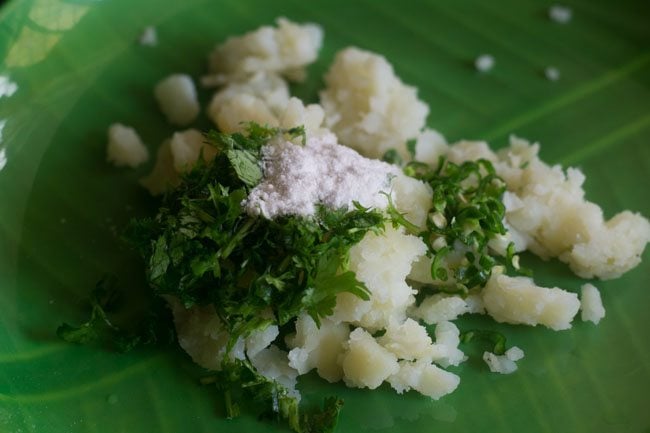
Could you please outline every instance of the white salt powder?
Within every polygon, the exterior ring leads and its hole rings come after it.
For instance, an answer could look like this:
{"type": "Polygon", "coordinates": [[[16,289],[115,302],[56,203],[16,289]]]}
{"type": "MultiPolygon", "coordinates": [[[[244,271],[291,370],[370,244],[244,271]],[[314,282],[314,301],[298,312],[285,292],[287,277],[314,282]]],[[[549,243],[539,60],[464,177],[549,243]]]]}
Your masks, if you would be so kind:
{"type": "Polygon", "coordinates": [[[381,192],[390,193],[391,175],[397,175],[400,169],[384,162],[365,158],[350,148],[338,144],[335,134],[326,134],[322,136],[309,138],[304,146],[295,144],[281,139],[274,140],[262,149],[264,178],[243,203],[248,214],[259,215],[269,218],[285,215],[296,215],[307,216],[315,214],[315,206],[320,203],[331,209],[345,208],[350,210],[355,200],[365,207],[384,209],[387,205],[387,199],[381,192]]]}

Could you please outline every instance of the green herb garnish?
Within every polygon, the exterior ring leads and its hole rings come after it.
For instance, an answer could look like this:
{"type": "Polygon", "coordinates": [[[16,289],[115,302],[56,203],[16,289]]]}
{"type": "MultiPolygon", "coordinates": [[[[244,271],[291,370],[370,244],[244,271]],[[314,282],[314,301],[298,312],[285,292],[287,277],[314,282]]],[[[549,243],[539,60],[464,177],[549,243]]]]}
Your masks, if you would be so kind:
{"type": "Polygon", "coordinates": [[[64,323],[57,328],[57,336],[66,342],[78,344],[98,344],[122,352],[128,351],[139,345],[145,345],[157,343],[168,343],[175,340],[170,314],[160,299],[152,299],[149,311],[142,319],[135,330],[128,331],[117,326],[109,319],[109,314],[115,311],[121,303],[122,293],[117,287],[117,278],[113,275],[105,275],[96,285],[90,295],[89,302],[91,309],[91,315],[88,321],[78,326],[74,326],[64,323]]]}
{"type": "MultiPolygon", "coordinates": [[[[491,163],[483,159],[456,164],[441,158],[436,170],[427,164],[419,162],[410,162],[404,168],[405,174],[421,180],[429,184],[433,190],[432,207],[427,219],[426,230],[418,233],[428,247],[428,255],[432,257],[431,274],[433,280],[441,282],[441,291],[465,294],[474,287],[484,287],[494,266],[503,263],[504,259],[490,252],[488,242],[496,236],[505,234],[506,230],[503,224],[505,208],[501,200],[506,184],[497,175],[491,163]],[[447,259],[455,250],[462,251],[461,257],[456,256],[453,261],[447,259]]],[[[506,261],[510,262],[513,257],[511,246],[506,261]]],[[[415,231],[407,224],[402,224],[410,230],[415,231]]]]}
{"type": "Polygon", "coordinates": [[[506,337],[502,334],[500,332],[488,330],[471,330],[463,332],[460,336],[460,341],[465,344],[467,344],[478,339],[487,342],[492,345],[491,352],[497,355],[503,355],[506,350],[506,337]]]}
{"type": "Polygon", "coordinates": [[[286,422],[294,431],[304,433],[332,433],[343,405],[343,400],[333,397],[325,398],[323,407],[301,410],[295,397],[291,396],[288,390],[280,384],[259,374],[248,360],[227,360],[222,364],[223,370],[202,379],[203,384],[214,384],[224,395],[226,417],[230,419],[241,415],[242,406],[237,402],[252,402],[266,409],[261,416],[265,418],[286,422]]]}
{"type": "MultiPolygon", "coordinates": [[[[166,195],[156,217],[132,221],[126,235],[145,260],[147,278],[156,295],[172,295],[187,306],[212,304],[229,335],[227,351],[231,350],[237,340],[273,324],[286,328],[304,311],[317,323],[334,312],[337,293],[347,292],[369,300],[369,291],[348,268],[349,249],[369,232],[382,232],[386,218],[382,213],[356,204],[352,210],[334,210],[319,206],[314,217],[285,216],[271,220],[245,213],[241,203],[262,178],[260,161],[262,146],[281,133],[291,139],[305,136],[302,128],[287,130],[272,129],[250,124],[247,134],[224,134],[212,132],[207,135],[208,142],[219,151],[213,162],[201,161],[184,176],[181,185],[166,195]],[[262,315],[263,310],[272,312],[272,316],[262,315]]],[[[228,417],[236,416],[240,411],[237,399],[248,393],[262,400],[275,416],[286,421],[296,431],[315,432],[331,431],[343,403],[339,399],[328,400],[323,410],[307,413],[300,412],[297,401],[281,385],[258,374],[248,360],[230,361],[226,355],[216,381],[224,392],[228,417]]]]}
{"type": "Polygon", "coordinates": [[[392,148],[388,150],[387,150],[382,157],[382,161],[399,166],[401,166],[405,163],[403,159],[396,149],[392,148]]]}
{"type": "Polygon", "coordinates": [[[91,308],[91,316],[89,320],[79,326],[72,326],[66,323],[62,324],[57,330],[57,336],[68,342],[79,344],[85,344],[97,342],[99,341],[113,343],[121,340],[125,335],[121,330],[111,323],[107,316],[106,311],[113,309],[118,302],[120,294],[116,289],[116,277],[111,275],[107,275],[100,280],[92,291],[89,301],[91,308]]]}

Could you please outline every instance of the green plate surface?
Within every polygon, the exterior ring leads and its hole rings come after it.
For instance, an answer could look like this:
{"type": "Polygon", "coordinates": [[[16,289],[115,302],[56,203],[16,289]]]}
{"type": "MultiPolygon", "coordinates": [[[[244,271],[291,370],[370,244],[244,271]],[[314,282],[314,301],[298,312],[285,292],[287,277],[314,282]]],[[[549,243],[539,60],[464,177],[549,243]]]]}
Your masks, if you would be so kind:
{"type": "MultiPolygon", "coordinates": [[[[225,432],[288,431],[282,426],[265,424],[251,416],[225,421],[216,389],[197,385],[198,369],[179,351],[142,350],[123,355],[98,349],[60,344],[53,333],[62,321],[77,323],[86,317],[83,298],[104,272],[115,272],[135,300],[144,283],[141,264],[115,236],[129,217],[146,213],[155,204],[135,183],[148,169],[118,170],[105,163],[106,127],[116,120],[135,126],[151,149],[174,130],[162,120],[152,96],[152,84],[172,72],[185,72],[197,77],[205,70],[205,54],[218,41],[271,22],[279,15],[321,23],[327,35],[320,59],[310,69],[310,79],[294,89],[299,96],[316,101],[322,75],[337,49],[353,44],[385,54],[405,82],[419,86],[420,96],[432,106],[428,123],[451,139],[482,138],[499,147],[512,132],[542,142],[542,157],[551,162],[581,166],[587,176],[586,196],[602,205],[608,217],[627,207],[650,216],[650,2],[627,0],[617,2],[570,0],[574,19],[564,26],[547,19],[548,2],[527,0],[481,1],[372,1],[112,0],[38,0],[9,2],[0,9],[0,381],[0,432],[225,432]],[[157,26],[160,43],[156,48],[142,47],[135,42],[146,25],[157,26]],[[481,53],[492,53],[497,63],[491,72],[481,75],[472,68],[473,59],[481,53]],[[551,64],[562,72],[558,82],[546,81],[542,70],[551,64]]],[[[643,264],[619,280],[599,282],[608,316],[597,326],[577,320],[572,330],[557,333],[541,328],[499,326],[483,318],[465,318],[459,326],[499,329],[527,352],[518,372],[510,376],[492,375],[476,357],[456,369],[463,379],[457,392],[436,402],[412,393],[398,396],[386,386],[374,391],[346,389],[342,384],[327,384],[310,374],[299,383],[306,400],[313,403],[330,394],[339,394],[347,400],[337,431],[446,432],[650,432],[650,333],[649,295],[650,254],[646,251],[643,264]]],[[[546,263],[525,255],[524,262],[535,269],[537,282],[577,290],[582,282],[560,264],[546,263]]]]}

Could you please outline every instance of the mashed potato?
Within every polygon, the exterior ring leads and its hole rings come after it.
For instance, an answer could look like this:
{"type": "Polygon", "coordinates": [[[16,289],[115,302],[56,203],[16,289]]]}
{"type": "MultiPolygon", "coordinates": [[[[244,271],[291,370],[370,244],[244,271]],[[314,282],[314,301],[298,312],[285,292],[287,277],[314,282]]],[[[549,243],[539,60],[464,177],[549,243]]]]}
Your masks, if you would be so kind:
{"type": "Polygon", "coordinates": [[[296,332],[287,338],[287,344],[291,349],[288,354],[289,366],[295,369],[300,374],[304,374],[315,368],[320,376],[331,382],[335,382],[341,380],[343,376],[343,370],[338,358],[343,354],[344,346],[348,340],[350,332],[349,325],[345,323],[335,323],[329,320],[324,320],[319,328],[310,316],[303,314],[296,322],[296,332]]]}
{"type": "Polygon", "coordinates": [[[594,285],[588,283],[581,286],[581,296],[580,300],[581,318],[584,321],[590,321],[597,325],[603,317],[604,318],[606,314],[599,291],[594,285]]]}
{"type": "Polygon", "coordinates": [[[497,355],[490,352],[484,352],[483,357],[491,372],[503,374],[510,374],[517,370],[516,360],[517,361],[524,358],[524,353],[520,348],[513,346],[502,355],[497,355]]]}
{"type": "Polygon", "coordinates": [[[166,78],[155,86],[154,93],[162,111],[170,123],[181,126],[185,126],[193,122],[198,115],[200,110],[197,93],[193,81],[190,76],[183,74],[174,74],[166,78]]]}
{"type": "Polygon", "coordinates": [[[531,278],[521,277],[510,277],[494,271],[482,293],[483,300],[487,313],[497,321],[518,324],[536,325],[541,324],[555,330],[563,330],[571,327],[571,322],[579,309],[580,303],[576,294],[557,288],[546,288],[535,285],[531,278]]]}
{"type": "Polygon", "coordinates": [[[165,140],[158,149],[155,164],[151,172],[140,180],[140,184],[149,191],[150,194],[155,196],[163,194],[168,189],[177,186],[180,182],[180,177],[175,168],[174,159],[171,149],[171,140],[165,140]]]}
{"type": "Polygon", "coordinates": [[[188,129],[188,130],[174,133],[170,142],[170,147],[175,171],[179,173],[183,173],[195,165],[200,157],[206,161],[210,161],[216,156],[216,149],[206,143],[206,139],[202,133],[195,129],[188,129]]]}
{"type": "Polygon", "coordinates": [[[399,394],[412,389],[435,400],[436,400],[454,391],[458,386],[460,382],[460,377],[450,372],[444,370],[431,363],[419,362],[399,361],[399,369],[397,373],[388,378],[389,383],[399,394]]]}
{"type": "Polygon", "coordinates": [[[425,124],[425,120],[429,112],[428,106],[417,98],[417,91],[415,87],[406,85],[396,76],[393,68],[383,56],[352,47],[339,52],[325,77],[326,88],[321,93],[321,103],[326,113],[326,125],[339,136],[340,142],[357,150],[368,157],[381,158],[388,149],[395,149],[405,158],[409,158],[405,143],[410,139],[416,138],[425,124]]]}
{"type": "Polygon", "coordinates": [[[133,128],[117,123],[109,126],[108,133],[107,161],[111,162],[117,166],[126,166],[134,168],[147,161],[149,157],[148,151],[137,133],[133,128]]]}
{"type": "Polygon", "coordinates": [[[362,328],[357,328],[352,332],[346,345],[346,349],[340,359],[344,374],[344,380],[347,385],[351,387],[355,387],[375,389],[391,376],[399,372],[399,366],[397,356],[379,344],[367,331],[362,328]]]}
{"type": "Polygon", "coordinates": [[[306,24],[300,25],[283,18],[278,18],[276,22],[277,27],[265,26],[241,36],[228,38],[223,44],[216,47],[209,57],[209,64],[212,75],[208,81],[221,84],[254,74],[261,71],[274,73],[282,75],[292,80],[303,80],[306,74],[304,67],[316,60],[318,52],[322,44],[323,34],[321,27],[315,24],[306,24]]]}
{"type": "Polygon", "coordinates": [[[254,121],[260,124],[277,124],[277,117],[286,107],[290,98],[288,84],[279,76],[272,73],[259,72],[245,79],[231,82],[214,94],[207,113],[221,131],[228,133],[241,130],[243,121],[254,121]]]}
{"type": "Polygon", "coordinates": [[[403,233],[403,229],[387,227],[383,235],[369,234],[363,238],[361,242],[352,247],[350,254],[350,269],[355,273],[358,280],[363,282],[371,292],[371,299],[366,301],[354,295],[345,292],[338,295],[336,307],[332,319],[336,321],[343,321],[357,325],[374,332],[386,328],[392,320],[401,323],[406,319],[407,309],[415,303],[414,291],[405,281],[413,261],[426,252],[426,247],[420,238],[403,233]]]}
{"type": "Polygon", "coordinates": [[[324,120],[324,113],[322,107],[317,104],[304,105],[300,99],[289,96],[287,83],[277,75],[266,73],[258,73],[244,81],[231,82],[215,94],[208,109],[208,115],[222,132],[230,133],[244,131],[247,123],[252,121],[262,125],[287,129],[297,126],[304,126],[307,133],[311,136],[319,134],[323,135],[328,132],[322,125],[324,120]]]}

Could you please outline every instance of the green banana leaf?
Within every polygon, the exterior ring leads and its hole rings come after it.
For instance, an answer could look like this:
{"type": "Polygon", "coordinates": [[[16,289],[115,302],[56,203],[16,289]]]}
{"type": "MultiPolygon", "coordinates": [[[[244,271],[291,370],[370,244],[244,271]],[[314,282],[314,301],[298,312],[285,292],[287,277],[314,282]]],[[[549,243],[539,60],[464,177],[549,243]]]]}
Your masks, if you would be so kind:
{"type": "MultiPolygon", "coordinates": [[[[218,389],[197,384],[202,372],[179,350],[140,349],[126,354],[60,343],[54,333],[61,322],[81,323],[88,315],[84,300],[96,281],[106,272],[118,275],[132,305],[136,305],[145,283],[142,263],[119,239],[119,231],[131,217],[145,215],[156,204],[136,183],[149,167],[122,171],[105,163],[106,128],[115,120],[136,126],[151,151],[174,130],[163,121],[152,95],[152,83],[175,71],[198,77],[205,71],[206,53],[218,42],[285,16],[297,21],[318,21],[325,30],[324,48],[307,81],[294,87],[295,95],[316,102],[322,75],[338,49],[352,44],[384,54],[404,81],[419,87],[419,96],[432,106],[428,122],[452,141],[464,138],[488,140],[494,147],[504,146],[511,133],[542,143],[541,157],[549,162],[582,167],[587,177],[587,198],[602,205],[607,216],[627,208],[650,216],[650,3],[644,1],[567,0],[573,19],[563,24],[548,19],[549,2],[528,0],[319,1],[169,0],[14,0],[0,8],[0,410],[0,432],[222,432],[289,431],[284,425],[258,420],[253,414],[226,421],[218,389]],[[160,45],[146,48],[136,42],[145,26],[156,26],[160,45]],[[494,69],[480,74],[474,67],[474,59],[483,53],[495,57],[494,69]],[[559,81],[547,80],[544,70],[551,65],[560,71],[559,81]]],[[[642,265],[618,280],[594,283],[601,289],[608,316],[597,326],[577,319],[571,330],[556,333],[546,329],[499,325],[479,316],[459,320],[459,327],[496,329],[527,353],[515,375],[490,375],[477,347],[467,349],[471,359],[455,370],[462,378],[458,391],[436,402],[411,392],[400,396],[386,386],[372,391],[325,383],[312,373],[299,382],[306,404],[318,404],[325,395],[340,395],[346,400],[337,431],[444,432],[650,432],[650,321],[648,292],[650,256],[646,250],[642,265]]],[[[577,291],[582,282],[564,266],[525,255],[522,263],[533,268],[538,283],[577,291]]],[[[124,312],[123,320],[138,316],[136,310],[124,312]]],[[[200,118],[200,127],[209,128],[208,119],[200,118]]]]}

